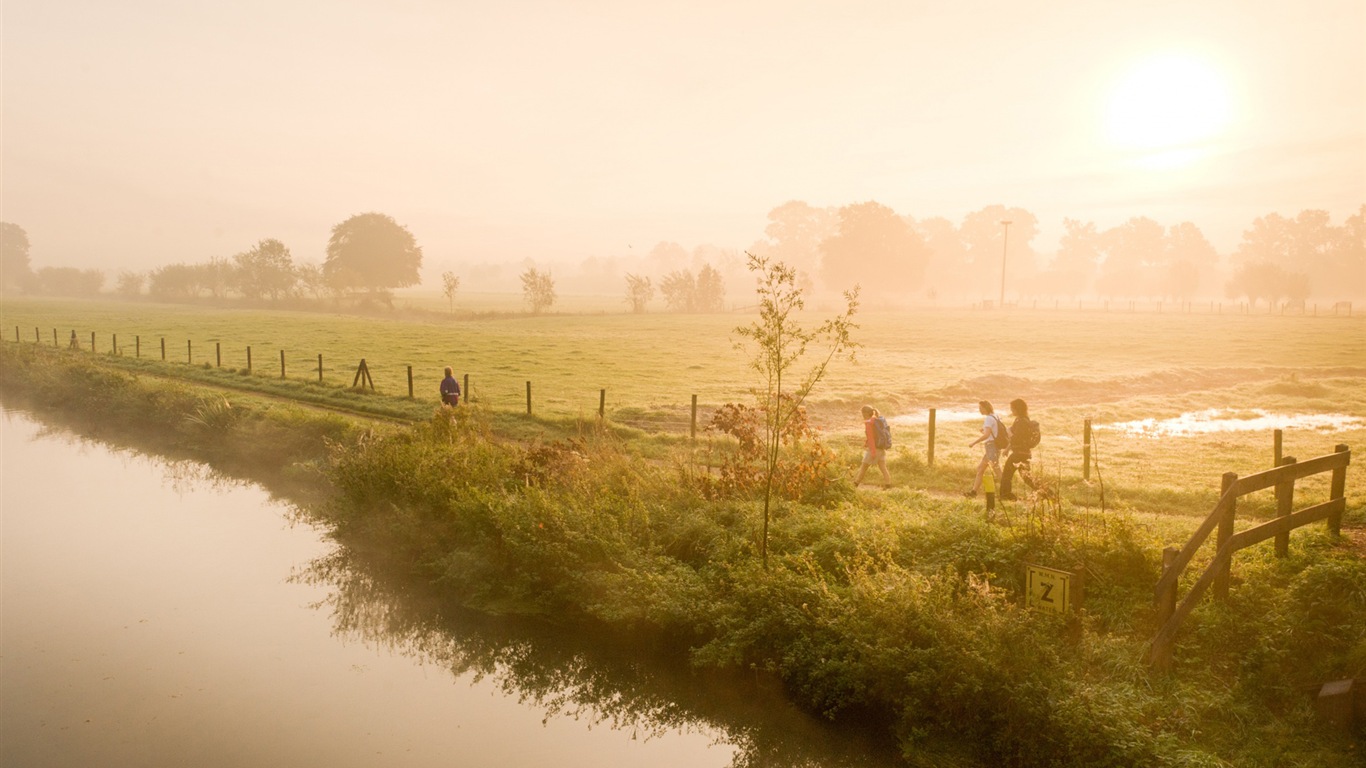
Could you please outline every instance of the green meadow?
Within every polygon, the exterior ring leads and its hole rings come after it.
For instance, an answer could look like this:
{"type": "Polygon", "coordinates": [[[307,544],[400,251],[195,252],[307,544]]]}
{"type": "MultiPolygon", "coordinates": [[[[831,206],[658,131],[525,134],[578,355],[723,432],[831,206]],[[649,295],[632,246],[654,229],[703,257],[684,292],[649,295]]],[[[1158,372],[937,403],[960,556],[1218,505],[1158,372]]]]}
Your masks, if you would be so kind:
{"type": "MultiPolygon", "coordinates": [[[[745,469],[735,440],[707,431],[688,439],[690,400],[697,395],[703,423],[724,402],[749,402],[753,375],[731,332],[751,315],[630,315],[584,303],[581,312],[526,316],[512,296],[453,312],[420,296],[372,316],[237,308],[7,298],[1,307],[0,390],[65,413],[97,434],[139,433],[159,450],[191,454],[232,473],[328,489],[332,499],[316,512],[356,560],[393,560],[424,591],[486,613],[522,615],[595,633],[657,638],[696,666],[775,678],[794,703],[833,721],[881,728],[896,742],[906,765],[1349,766],[1359,764],[1359,737],[1326,727],[1314,714],[1312,693],[1322,682],[1366,674],[1366,513],[1358,467],[1349,468],[1341,539],[1319,522],[1292,533],[1286,559],[1265,542],[1237,554],[1228,603],[1202,602],[1178,636],[1173,673],[1154,672],[1142,659],[1155,630],[1153,595],[1165,546],[1181,546],[1215,505],[1223,473],[1250,474],[1272,466],[1274,429],[1282,429],[1282,453],[1302,460],[1366,443],[1366,322],[1358,318],[1078,311],[933,309],[859,314],[857,362],[837,362],[807,405],[819,443],[788,448],[798,482],[774,513],[766,562],[758,557],[759,517],[753,486],[725,484],[726,467],[745,469]],[[1049,489],[986,515],[981,499],[964,499],[980,449],[968,449],[980,426],[976,402],[989,399],[1003,412],[1013,397],[1024,397],[1044,433],[1034,472],[1049,489]],[[1066,619],[1026,608],[1022,597],[1026,564],[1078,570],[1086,580],[1084,612],[1066,619]],[[866,402],[893,419],[892,489],[853,488],[866,402]],[[453,413],[438,408],[435,389],[445,364],[469,376],[475,401],[453,413]],[[375,393],[350,387],[361,357],[374,375],[375,393]],[[1092,424],[1091,466],[1083,468],[1083,424],[1092,424]],[[934,463],[928,457],[928,410],[936,409],[934,463]],[[414,367],[415,398],[407,397],[407,366],[414,367]],[[606,390],[606,420],[597,420],[600,390],[606,390]],[[533,383],[533,414],[526,414],[526,381],[533,383]]],[[[1239,531],[1274,515],[1273,495],[1265,490],[1238,502],[1239,531]]],[[[1296,507],[1324,500],[1328,479],[1322,476],[1295,484],[1296,507]]],[[[1208,544],[1181,581],[1183,593],[1212,556],[1208,544]]],[[[607,690],[600,707],[630,695],[607,690]]]]}

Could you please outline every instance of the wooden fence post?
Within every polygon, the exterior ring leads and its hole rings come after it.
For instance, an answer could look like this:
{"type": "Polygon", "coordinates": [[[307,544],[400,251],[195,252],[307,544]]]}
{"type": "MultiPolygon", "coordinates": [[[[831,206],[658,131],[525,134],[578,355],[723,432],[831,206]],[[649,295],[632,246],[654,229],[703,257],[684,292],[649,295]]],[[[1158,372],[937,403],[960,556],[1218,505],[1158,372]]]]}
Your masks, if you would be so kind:
{"type": "Polygon", "coordinates": [[[693,394],[691,397],[691,409],[690,432],[690,438],[695,440],[696,436],[697,418],[697,413],[698,409],[697,402],[697,395],[693,394]]]}
{"type": "Polygon", "coordinates": [[[91,333],[91,342],[90,346],[92,354],[96,352],[96,334],[93,330],[91,333]]]}
{"type": "Polygon", "coordinates": [[[1273,433],[1273,467],[1280,466],[1283,453],[1283,429],[1275,429],[1273,433]]]}
{"type": "MultiPolygon", "coordinates": [[[[408,396],[410,399],[414,397],[413,365],[408,365],[407,368],[408,396]]],[[[319,355],[320,361],[319,365],[321,371],[321,355],[319,355]]]]}
{"type": "MultiPolygon", "coordinates": [[[[1236,509],[1236,496],[1228,499],[1227,506],[1219,520],[1216,538],[1216,552],[1233,536],[1234,532],[1236,509]]],[[[1216,601],[1223,601],[1227,599],[1231,569],[1232,557],[1229,557],[1216,574],[1213,586],[1213,596],[1216,601]]],[[[1239,477],[1236,473],[1231,472],[1223,474],[1221,486],[1221,500],[1226,496],[1239,477]]]]}
{"type": "Polygon", "coordinates": [[[135,354],[136,358],[140,358],[140,335],[135,335],[135,354]]]}
{"type": "Polygon", "coordinates": [[[161,360],[164,361],[166,360],[166,344],[165,337],[161,337],[160,341],[161,355],[161,360]]]}
{"type": "Polygon", "coordinates": [[[285,351],[281,348],[280,353],[281,379],[286,379],[285,358],[285,351]]]}
{"type": "Polygon", "coordinates": [[[215,342],[215,349],[216,367],[221,367],[221,342],[215,342]]]}
{"type": "Polygon", "coordinates": [[[532,383],[529,379],[526,383],[526,408],[528,416],[532,414],[532,383]]]}
{"type": "Polygon", "coordinates": [[[111,350],[113,354],[118,355],[119,353],[119,348],[117,342],[117,334],[113,333],[111,341],[111,350]]]}
{"type": "Polygon", "coordinates": [[[464,376],[464,386],[462,392],[463,396],[467,404],[471,402],[471,398],[469,378],[469,374],[467,372],[464,376]]]}
{"type": "Polygon", "coordinates": [[[323,357],[321,353],[318,356],[318,378],[320,384],[323,380],[323,357]]]}
{"type": "Polygon", "coordinates": [[[600,389],[599,416],[599,420],[605,420],[605,399],[606,389],[600,389]]]}
{"type": "Polygon", "coordinates": [[[927,466],[932,468],[934,463],[936,428],[936,420],[937,408],[929,408],[928,425],[927,464],[927,466]]]}
{"type": "MultiPolygon", "coordinates": [[[[1332,470],[1330,488],[1330,499],[1340,499],[1344,497],[1345,493],[1346,465],[1332,470]]],[[[1341,518],[1343,514],[1339,511],[1330,515],[1328,519],[1328,525],[1331,535],[1335,538],[1340,535],[1341,518]]],[[[1345,444],[1336,444],[1334,453],[1344,453],[1349,451],[1349,447],[1345,444]]]]}
{"type": "Polygon", "coordinates": [[[41,335],[39,327],[35,327],[35,344],[41,343],[41,335]]]}
{"type": "Polygon", "coordinates": [[[53,340],[54,348],[59,347],[58,338],[58,333],[56,328],[54,326],[53,331],[53,340]]]}
{"type": "Polygon", "coordinates": [[[252,350],[251,346],[246,346],[246,352],[247,370],[249,374],[252,370],[252,350]]]}
{"type": "Polygon", "coordinates": [[[1092,431],[1092,423],[1090,418],[1084,419],[1083,444],[1083,479],[1089,482],[1090,478],[1092,431]]]}
{"type": "Polygon", "coordinates": [[[187,363],[192,364],[192,341],[187,338],[187,363]]]}
{"type": "MultiPolygon", "coordinates": [[[[1157,597],[1157,623],[1159,628],[1163,627],[1174,614],[1176,606],[1176,586],[1178,580],[1173,579],[1169,588],[1157,597]]],[[[1175,547],[1167,547],[1163,550],[1162,559],[1162,575],[1165,576],[1179,554],[1179,549],[1175,547]]]]}
{"type": "MultiPolygon", "coordinates": [[[[1294,488],[1294,478],[1275,485],[1275,495],[1277,503],[1277,517],[1288,517],[1292,512],[1294,488]]],[[[1275,549],[1277,557],[1286,557],[1288,554],[1289,530],[1275,535],[1275,549]]],[[[1288,466],[1296,463],[1296,459],[1292,457],[1284,457],[1280,466],[1288,466]]]]}

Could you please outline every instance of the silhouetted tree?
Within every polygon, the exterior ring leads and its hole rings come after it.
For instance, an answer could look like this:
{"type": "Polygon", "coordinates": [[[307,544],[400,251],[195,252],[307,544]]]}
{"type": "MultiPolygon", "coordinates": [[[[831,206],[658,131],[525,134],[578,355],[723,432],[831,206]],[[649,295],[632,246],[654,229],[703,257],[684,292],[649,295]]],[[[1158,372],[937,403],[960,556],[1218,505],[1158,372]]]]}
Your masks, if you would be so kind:
{"type": "Polygon", "coordinates": [[[1305,210],[1292,219],[1273,213],[1255,220],[1250,228],[1244,231],[1242,241],[1234,255],[1233,262],[1245,266],[1260,262],[1275,265],[1290,273],[1297,272],[1307,275],[1312,293],[1325,296],[1359,296],[1366,292],[1366,268],[1363,264],[1366,251],[1359,228],[1360,212],[1342,227],[1333,227],[1328,212],[1320,210],[1305,210]]]}
{"type": "Polygon", "coordinates": [[[789,201],[769,211],[767,216],[768,222],[764,231],[767,240],[757,243],[755,253],[790,266],[798,272],[798,285],[808,283],[821,272],[821,243],[835,234],[838,224],[837,212],[831,208],[817,208],[802,201],[789,201]]]}
{"type": "Polygon", "coordinates": [[[1234,273],[1226,287],[1229,298],[1246,297],[1255,309],[1259,300],[1265,299],[1273,308],[1282,299],[1302,300],[1309,295],[1309,281],[1307,275],[1297,272],[1291,272],[1265,260],[1242,265],[1234,273]]]}
{"type": "Polygon", "coordinates": [[[626,278],[626,301],[631,305],[633,313],[645,313],[648,302],[652,300],[654,295],[654,287],[649,278],[627,273],[626,278]]]}
{"type": "Polygon", "coordinates": [[[900,216],[886,206],[872,201],[840,208],[838,214],[838,226],[836,232],[821,243],[822,277],[827,285],[856,284],[869,286],[868,293],[886,298],[903,295],[920,286],[930,251],[913,228],[900,216]]]}
{"type": "Polygon", "coordinates": [[[1165,265],[1167,253],[1164,227],[1148,217],[1134,217],[1123,224],[1101,233],[1101,242],[1105,255],[1097,285],[1097,291],[1106,296],[1145,297],[1161,295],[1161,268],[1165,265]]]}
{"type": "Polygon", "coordinates": [[[530,306],[533,314],[538,314],[553,305],[557,297],[555,292],[553,280],[549,272],[541,272],[534,268],[528,268],[521,276],[525,300],[530,306]]]}
{"type": "Polygon", "coordinates": [[[443,290],[443,294],[447,299],[450,312],[454,312],[454,299],[458,291],[460,284],[460,278],[452,272],[448,271],[442,273],[443,290]]]}
{"type": "Polygon", "coordinates": [[[187,264],[170,264],[152,271],[149,276],[148,290],[151,297],[161,300],[172,300],[192,298],[199,293],[199,274],[201,270],[187,264]]]}
{"type": "Polygon", "coordinates": [[[297,277],[288,248],[277,239],[264,239],[249,251],[235,255],[237,287],[244,297],[255,299],[268,294],[273,301],[293,291],[297,282],[297,277]]]}
{"type": "Polygon", "coordinates": [[[316,263],[302,263],[296,269],[299,288],[314,299],[320,299],[327,293],[327,285],[322,266],[316,263]]]}
{"type": "Polygon", "coordinates": [[[380,293],[386,289],[414,285],[420,281],[419,271],[422,263],[422,251],[409,231],[389,216],[373,212],[352,216],[334,227],[327,247],[327,257],[323,265],[324,275],[330,284],[342,290],[366,289],[373,293],[380,293]]]}
{"type": "Polygon", "coordinates": [[[1166,260],[1162,282],[1164,295],[1180,300],[1189,299],[1197,295],[1202,283],[1213,274],[1218,261],[1218,254],[1199,228],[1191,222],[1182,222],[1170,228],[1166,236],[1166,260]]]}
{"type": "Polygon", "coordinates": [[[96,269],[81,270],[73,267],[45,267],[36,272],[37,283],[41,292],[49,295],[62,296],[85,297],[97,295],[102,287],[105,280],[104,272],[96,269]]]}
{"type": "Polygon", "coordinates": [[[116,292],[125,298],[134,299],[141,296],[148,277],[143,273],[127,271],[121,271],[116,282],[116,292]]]}
{"type": "Polygon", "coordinates": [[[698,312],[720,312],[724,310],[724,302],[725,292],[723,280],[720,272],[709,264],[704,264],[699,271],[695,284],[695,297],[693,302],[694,310],[698,312]]]}
{"type": "Polygon", "coordinates": [[[972,276],[965,270],[966,254],[956,226],[944,217],[931,217],[911,222],[913,227],[925,243],[929,253],[924,280],[930,295],[936,296],[944,292],[956,292],[969,283],[972,276]]]}
{"type": "Polygon", "coordinates": [[[8,222],[0,222],[0,290],[25,287],[32,278],[30,262],[30,244],[26,231],[18,225],[8,222]]]}
{"type": "Polygon", "coordinates": [[[1096,273],[1101,254],[1100,236],[1094,223],[1064,218],[1064,233],[1059,242],[1059,249],[1048,270],[1046,280],[1047,292],[1057,295],[1073,297],[1086,293],[1090,287],[1096,273]]]}
{"type": "Polygon", "coordinates": [[[668,308],[677,312],[695,312],[696,286],[696,281],[690,270],[678,270],[668,274],[661,280],[660,291],[668,308]]]}

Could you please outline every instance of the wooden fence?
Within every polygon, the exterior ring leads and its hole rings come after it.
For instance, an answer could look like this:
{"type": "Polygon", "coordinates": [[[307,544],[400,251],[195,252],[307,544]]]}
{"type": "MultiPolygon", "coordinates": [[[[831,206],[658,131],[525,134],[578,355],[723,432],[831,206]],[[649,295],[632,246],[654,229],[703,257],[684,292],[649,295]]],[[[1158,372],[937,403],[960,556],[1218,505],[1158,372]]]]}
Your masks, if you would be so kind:
{"type": "Polygon", "coordinates": [[[1345,509],[1346,468],[1350,463],[1350,448],[1339,443],[1333,453],[1298,463],[1294,457],[1283,457],[1275,468],[1240,478],[1234,472],[1223,475],[1221,497],[1211,513],[1183,548],[1168,547],[1163,554],[1163,572],[1154,590],[1160,628],[1149,647],[1148,662],[1159,669],[1170,669],[1176,633],[1203,594],[1212,586],[1215,599],[1221,601],[1227,598],[1233,554],[1240,550],[1274,537],[1277,557],[1288,554],[1289,534],[1293,529],[1325,519],[1329,530],[1335,537],[1340,531],[1341,517],[1345,509]],[[1274,519],[1239,532],[1234,532],[1237,501],[1241,496],[1274,487],[1277,513],[1274,519]],[[1332,472],[1328,501],[1293,512],[1295,481],[1325,472],[1332,472]],[[1178,582],[1197,551],[1217,527],[1215,556],[1181,601],[1177,603],[1178,582]]]}

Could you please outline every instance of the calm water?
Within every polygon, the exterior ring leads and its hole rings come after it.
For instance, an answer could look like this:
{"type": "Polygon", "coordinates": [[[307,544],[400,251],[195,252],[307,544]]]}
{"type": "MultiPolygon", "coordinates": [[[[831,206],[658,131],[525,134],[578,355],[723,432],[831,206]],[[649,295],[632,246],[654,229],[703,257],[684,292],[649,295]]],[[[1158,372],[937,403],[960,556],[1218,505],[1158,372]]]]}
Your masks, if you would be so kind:
{"type": "Polygon", "coordinates": [[[0,577],[0,762],[7,766],[580,766],[883,765],[873,749],[827,730],[783,705],[770,691],[707,681],[609,649],[415,605],[406,590],[357,567],[350,555],[257,486],[220,481],[202,465],[151,458],[43,427],[26,414],[0,408],[0,577]]]}

